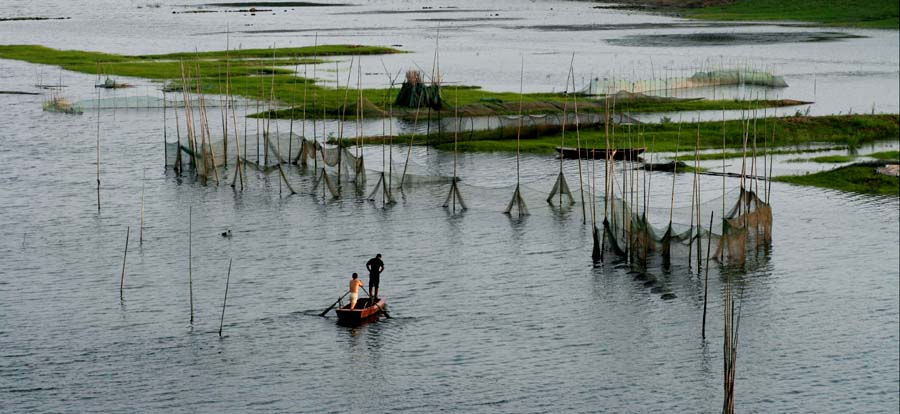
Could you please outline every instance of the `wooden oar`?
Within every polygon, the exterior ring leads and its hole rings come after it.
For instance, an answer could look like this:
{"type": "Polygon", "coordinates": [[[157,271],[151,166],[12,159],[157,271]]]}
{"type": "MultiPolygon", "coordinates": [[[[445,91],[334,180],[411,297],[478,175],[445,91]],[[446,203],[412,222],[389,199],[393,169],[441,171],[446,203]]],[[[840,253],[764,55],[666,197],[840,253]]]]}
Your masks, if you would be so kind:
{"type": "Polygon", "coordinates": [[[326,309],[322,312],[318,315],[322,317],[323,317],[341,301],[346,295],[350,293],[349,289],[348,291],[343,294],[339,299],[326,309]]]}
{"type": "Polygon", "coordinates": [[[375,300],[377,298],[373,298],[371,294],[367,291],[366,291],[364,287],[360,286],[363,290],[369,297],[370,298],[370,305],[373,304],[377,307],[378,307],[381,312],[388,318],[392,318],[389,314],[385,308],[377,304],[377,302],[373,303],[371,303],[371,302],[375,300]]]}

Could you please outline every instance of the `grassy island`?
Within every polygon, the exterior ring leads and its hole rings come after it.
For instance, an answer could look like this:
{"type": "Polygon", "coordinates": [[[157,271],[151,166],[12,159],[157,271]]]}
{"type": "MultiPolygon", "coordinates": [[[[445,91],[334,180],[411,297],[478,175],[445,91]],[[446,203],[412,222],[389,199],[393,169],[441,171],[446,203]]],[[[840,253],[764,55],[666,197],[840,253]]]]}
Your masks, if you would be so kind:
{"type": "MultiPolygon", "coordinates": [[[[0,59],[11,59],[40,64],[56,65],[68,70],[84,73],[136,77],[166,82],[170,88],[179,89],[183,73],[195,86],[198,81],[204,93],[221,94],[226,92],[226,78],[230,77],[230,92],[235,95],[267,101],[272,98],[285,109],[255,115],[279,118],[352,115],[356,113],[356,91],[326,86],[310,78],[313,70],[301,66],[322,63],[327,57],[372,55],[398,53],[402,51],[388,47],[348,45],[328,45],[287,48],[178,53],[131,56],[88,51],[60,50],[34,45],[0,45],[0,59]],[[295,69],[302,74],[305,68],[309,77],[295,76],[295,69]]],[[[432,111],[431,116],[451,116],[454,112],[452,105],[458,101],[460,116],[474,116],[518,114],[521,103],[522,112],[528,114],[563,113],[568,98],[562,93],[519,93],[486,91],[477,86],[443,87],[444,106],[441,111],[432,111]]],[[[800,105],[806,103],[787,99],[754,101],[693,99],[689,100],[632,97],[625,101],[617,102],[617,112],[638,113],[672,111],[730,110],[800,105]]],[[[367,117],[384,117],[388,114],[415,119],[416,109],[391,106],[398,89],[372,88],[363,90],[362,113],[367,117]]],[[[598,113],[607,110],[603,99],[580,97],[578,101],[579,111],[598,113]]],[[[319,71],[333,70],[331,66],[325,65],[319,71]]],[[[340,74],[342,86],[347,78],[340,74]]],[[[422,118],[427,110],[420,110],[422,118]]]]}

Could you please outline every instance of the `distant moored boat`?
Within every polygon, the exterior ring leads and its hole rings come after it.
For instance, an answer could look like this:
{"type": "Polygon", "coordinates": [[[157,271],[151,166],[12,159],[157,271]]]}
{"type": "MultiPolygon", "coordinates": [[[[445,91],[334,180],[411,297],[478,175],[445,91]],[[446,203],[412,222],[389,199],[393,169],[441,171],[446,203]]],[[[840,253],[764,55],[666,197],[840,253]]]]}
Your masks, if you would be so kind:
{"type": "Polygon", "coordinates": [[[561,157],[565,159],[607,159],[607,157],[616,160],[636,160],[645,150],[645,148],[625,148],[612,150],[588,148],[556,147],[556,151],[559,152],[561,157]]]}

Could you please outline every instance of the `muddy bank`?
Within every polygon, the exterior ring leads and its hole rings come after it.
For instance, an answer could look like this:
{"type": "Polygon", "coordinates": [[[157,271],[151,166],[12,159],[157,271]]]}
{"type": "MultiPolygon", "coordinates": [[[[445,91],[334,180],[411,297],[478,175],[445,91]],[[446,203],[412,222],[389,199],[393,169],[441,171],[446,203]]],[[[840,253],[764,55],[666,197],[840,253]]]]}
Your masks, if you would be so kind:
{"type": "Polygon", "coordinates": [[[543,25],[521,26],[508,26],[507,29],[570,32],[595,31],[630,30],[680,29],[687,28],[724,28],[747,27],[770,26],[799,27],[809,26],[805,23],[792,23],[788,22],[770,23],[738,22],[713,22],[692,21],[688,22],[656,23],[633,23],[611,24],[591,24],[569,25],[543,25]]]}
{"type": "Polygon", "coordinates": [[[215,7],[293,7],[340,7],[351,6],[351,4],[345,3],[325,3],[305,2],[283,1],[284,2],[275,1],[273,2],[236,2],[214,3],[210,3],[204,4],[204,6],[215,7]]]}
{"type": "Polygon", "coordinates": [[[486,9],[459,9],[454,7],[438,8],[438,9],[427,7],[423,7],[422,9],[410,10],[382,10],[364,11],[344,12],[336,13],[334,14],[347,15],[362,15],[385,14],[405,14],[428,13],[477,13],[497,12],[496,10],[486,9]]]}
{"type": "Polygon", "coordinates": [[[466,22],[489,21],[516,21],[523,20],[523,18],[507,17],[472,17],[470,18],[426,18],[412,19],[412,21],[425,22],[466,22]]]}
{"type": "Polygon", "coordinates": [[[619,46],[640,47],[684,47],[707,46],[756,45],[784,43],[801,43],[835,41],[846,39],[861,38],[866,37],[839,32],[778,32],[750,33],[718,32],[711,33],[670,34],[662,35],[633,35],[620,38],[607,40],[608,43],[619,46]]]}

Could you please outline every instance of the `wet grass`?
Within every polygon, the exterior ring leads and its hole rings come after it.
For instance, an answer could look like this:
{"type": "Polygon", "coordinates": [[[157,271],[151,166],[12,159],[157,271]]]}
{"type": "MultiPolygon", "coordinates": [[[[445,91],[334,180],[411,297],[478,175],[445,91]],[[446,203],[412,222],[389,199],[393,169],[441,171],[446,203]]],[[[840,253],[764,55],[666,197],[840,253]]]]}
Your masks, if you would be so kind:
{"type": "Polygon", "coordinates": [[[895,0],[797,0],[793,1],[771,0],[740,0],[727,5],[694,9],[685,9],[682,13],[687,17],[709,20],[768,20],[783,21],[788,20],[812,22],[833,26],[854,27],[880,29],[900,29],[900,3],[895,0]]]}
{"type": "Polygon", "coordinates": [[[900,196],[900,178],[876,173],[876,164],[854,164],[828,171],[805,175],[776,177],[775,180],[788,183],[826,188],[858,193],[884,195],[900,196]]]}
{"type": "Polygon", "coordinates": [[[786,162],[795,163],[803,162],[824,163],[845,163],[854,161],[858,157],[851,155],[829,155],[827,156],[823,156],[811,158],[797,158],[786,160],[786,162]]]}
{"type": "Polygon", "coordinates": [[[868,157],[869,157],[881,160],[892,161],[900,161],[900,151],[885,151],[883,152],[879,152],[866,155],[868,157]]]}

